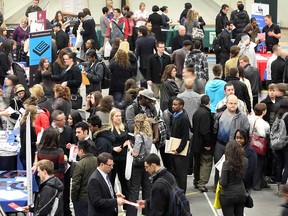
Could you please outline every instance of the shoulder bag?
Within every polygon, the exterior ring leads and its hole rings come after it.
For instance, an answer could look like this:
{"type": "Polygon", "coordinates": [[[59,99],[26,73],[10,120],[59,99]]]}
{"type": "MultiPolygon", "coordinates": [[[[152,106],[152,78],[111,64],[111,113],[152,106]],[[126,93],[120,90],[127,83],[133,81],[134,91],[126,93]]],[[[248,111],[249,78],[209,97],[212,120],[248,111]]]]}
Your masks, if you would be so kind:
{"type": "Polygon", "coordinates": [[[250,145],[255,151],[258,155],[264,156],[266,153],[268,144],[268,140],[266,138],[255,135],[255,126],[257,119],[256,119],[253,126],[252,132],[250,136],[250,145]]]}

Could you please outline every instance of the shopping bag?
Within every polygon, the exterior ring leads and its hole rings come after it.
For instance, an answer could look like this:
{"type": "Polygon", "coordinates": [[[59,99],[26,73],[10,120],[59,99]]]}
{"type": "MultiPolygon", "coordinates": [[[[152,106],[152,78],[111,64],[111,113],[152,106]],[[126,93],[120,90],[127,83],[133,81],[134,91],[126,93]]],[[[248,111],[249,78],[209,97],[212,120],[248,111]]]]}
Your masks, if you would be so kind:
{"type": "Polygon", "coordinates": [[[130,180],[132,171],[133,157],[134,156],[132,156],[130,151],[127,151],[126,160],[125,175],[126,180],[130,180]]]}
{"type": "Polygon", "coordinates": [[[106,58],[110,57],[110,55],[112,48],[111,44],[107,41],[106,42],[104,48],[104,58],[105,58],[108,57],[106,58]]]}
{"type": "Polygon", "coordinates": [[[216,209],[221,209],[220,199],[220,195],[222,187],[219,182],[218,182],[216,190],[215,199],[214,198],[214,203],[213,207],[216,209]]]}
{"type": "Polygon", "coordinates": [[[83,38],[81,34],[79,33],[78,33],[76,38],[75,47],[77,48],[81,48],[83,44],[83,38]]]}

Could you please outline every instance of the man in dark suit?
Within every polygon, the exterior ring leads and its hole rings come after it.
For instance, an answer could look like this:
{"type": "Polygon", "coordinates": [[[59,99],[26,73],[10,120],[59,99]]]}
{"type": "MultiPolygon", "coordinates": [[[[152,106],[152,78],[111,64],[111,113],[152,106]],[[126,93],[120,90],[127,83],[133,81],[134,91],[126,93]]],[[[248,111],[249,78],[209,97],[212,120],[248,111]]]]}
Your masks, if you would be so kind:
{"type": "Polygon", "coordinates": [[[178,30],[178,35],[176,36],[172,39],[172,45],[171,43],[172,48],[172,52],[178,49],[181,49],[183,47],[183,43],[185,40],[189,40],[192,41],[191,37],[190,36],[186,34],[186,29],[183,25],[179,25],[178,30]]]}
{"type": "Polygon", "coordinates": [[[212,141],[213,135],[213,126],[214,120],[211,113],[210,106],[210,97],[204,94],[201,98],[201,102],[200,106],[194,114],[192,120],[193,118],[193,139],[192,143],[191,150],[193,154],[194,162],[194,184],[195,188],[197,188],[202,192],[207,192],[206,184],[208,183],[210,176],[212,168],[213,162],[213,145],[212,141]],[[205,124],[202,123],[205,122],[205,124]]]}
{"type": "Polygon", "coordinates": [[[140,66],[139,68],[144,78],[146,79],[148,64],[150,56],[154,54],[153,53],[156,48],[156,41],[155,37],[149,36],[148,37],[147,27],[145,26],[140,26],[138,29],[138,34],[139,38],[136,41],[136,45],[135,54],[138,59],[140,56],[140,66]]]}
{"type": "Polygon", "coordinates": [[[123,205],[125,201],[123,195],[119,193],[115,193],[109,178],[109,174],[113,168],[113,156],[110,154],[105,152],[100,154],[97,158],[98,166],[96,170],[92,174],[89,179],[88,184],[88,216],[118,216],[118,205],[123,205]]]}
{"type": "Polygon", "coordinates": [[[69,39],[68,35],[62,30],[62,27],[61,23],[57,22],[53,24],[53,31],[57,33],[56,34],[55,41],[56,39],[57,50],[60,50],[64,48],[68,47],[69,39]]]}

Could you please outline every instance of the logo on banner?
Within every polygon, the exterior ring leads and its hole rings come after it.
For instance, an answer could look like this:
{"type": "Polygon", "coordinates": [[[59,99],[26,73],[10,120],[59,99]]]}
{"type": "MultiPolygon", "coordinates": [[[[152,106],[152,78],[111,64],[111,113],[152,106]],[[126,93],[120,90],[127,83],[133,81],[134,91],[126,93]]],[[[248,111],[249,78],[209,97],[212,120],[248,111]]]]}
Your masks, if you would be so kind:
{"type": "Polygon", "coordinates": [[[42,40],[33,50],[33,52],[39,56],[40,56],[47,51],[50,47],[50,45],[49,45],[45,42],[42,40]]]}

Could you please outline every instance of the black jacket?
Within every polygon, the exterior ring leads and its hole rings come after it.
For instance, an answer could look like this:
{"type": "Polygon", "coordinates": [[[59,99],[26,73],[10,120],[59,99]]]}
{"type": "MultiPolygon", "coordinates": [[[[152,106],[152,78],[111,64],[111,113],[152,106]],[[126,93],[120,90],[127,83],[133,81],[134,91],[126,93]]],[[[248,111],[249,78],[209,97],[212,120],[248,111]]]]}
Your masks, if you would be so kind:
{"type": "MultiPolygon", "coordinates": [[[[100,49],[99,44],[96,33],[95,26],[95,22],[93,18],[91,16],[87,15],[84,19],[83,24],[83,31],[80,32],[83,38],[83,42],[84,44],[87,40],[92,39],[95,41],[96,45],[96,49],[100,49]]],[[[85,50],[86,52],[86,48],[85,46],[85,50]]]]}
{"type": "Polygon", "coordinates": [[[163,41],[162,37],[161,26],[163,24],[162,21],[162,16],[156,12],[156,14],[154,11],[153,13],[149,15],[148,20],[152,25],[152,30],[151,30],[155,35],[155,39],[156,37],[157,41],[163,41]]]}
{"type": "Polygon", "coordinates": [[[109,68],[111,72],[111,77],[109,89],[109,93],[116,92],[120,92],[124,93],[125,83],[127,80],[133,76],[131,66],[128,66],[130,67],[126,69],[121,66],[120,65],[118,62],[113,59],[110,63],[109,68]]]}
{"type": "Polygon", "coordinates": [[[172,51],[172,52],[178,49],[181,49],[183,47],[183,43],[185,40],[189,40],[192,41],[192,40],[191,36],[187,35],[182,36],[178,34],[178,35],[173,38],[171,43],[172,51]]]}
{"type": "Polygon", "coordinates": [[[95,62],[92,66],[92,64],[89,65],[87,72],[87,78],[89,79],[90,83],[90,85],[86,85],[86,95],[87,95],[94,91],[101,91],[101,83],[103,78],[104,72],[104,67],[102,64],[102,63],[95,62]]]}
{"type": "Polygon", "coordinates": [[[168,64],[171,64],[171,59],[169,55],[163,54],[162,56],[163,60],[163,64],[161,66],[160,58],[158,54],[156,53],[150,57],[147,72],[147,80],[151,80],[154,83],[161,83],[161,78],[165,68],[168,64]]]}
{"type": "Polygon", "coordinates": [[[231,17],[230,21],[232,21],[235,27],[235,28],[232,33],[233,33],[233,38],[235,38],[238,34],[242,32],[245,26],[250,23],[249,15],[248,14],[246,10],[241,10],[243,11],[236,10],[231,13],[231,17]]]}
{"type": "Polygon", "coordinates": [[[183,151],[187,144],[187,140],[188,142],[189,140],[190,123],[188,116],[184,110],[183,113],[178,116],[177,118],[173,117],[172,117],[171,136],[172,137],[181,139],[181,142],[179,146],[176,150],[179,154],[180,153],[183,151]]]}
{"type": "Polygon", "coordinates": [[[112,156],[113,154],[114,161],[125,161],[126,159],[127,151],[127,147],[123,147],[124,144],[127,139],[128,141],[128,131],[125,130],[118,133],[116,129],[114,127],[113,134],[115,138],[115,141],[113,143],[113,147],[119,147],[119,145],[122,149],[123,150],[119,153],[114,151],[112,151],[112,156]]]}
{"type": "Polygon", "coordinates": [[[267,96],[267,97],[259,103],[265,103],[267,107],[267,110],[266,115],[263,116],[263,119],[269,123],[271,125],[272,125],[280,108],[280,105],[281,99],[277,97],[275,99],[275,103],[272,102],[268,95],[267,96]]]}
{"type": "Polygon", "coordinates": [[[257,68],[249,64],[244,67],[244,72],[245,78],[246,78],[250,81],[252,93],[253,96],[258,96],[259,93],[261,89],[261,82],[259,72],[257,68]]]}
{"type": "Polygon", "coordinates": [[[215,26],[216,36],[222,32],[222,31],[225,27],[227,21],[229,21],[227,15],[225,14],[221,11],[220,12],[216,17],[215,23],[216,22],[215,26]]]}
{"type": "Polygon", "coordinates": [[[244,147],[245,156],[248,160],[248,165],[247,169],[245,173],[244,182],[245,188],[252,188],[253,186],[253,180],[254,172],[256,171],[257,163],[257,155],[254,149],[248,144],[247,143],[244,147]]]}
{"type": "MultiPolygon", "coordinates": [[[[64,189],[63,183],[56,177],[53,176],[48,179],[40,184],[39,188],[39,192],[37,195],[36,200],[34,206],[34,215],[37,216],[46,216],[51,213],[52,208],[55,198],[58,194],[58,193],[62,193],[64,189]]],[[[62,216],[63,214],[63,202],[61,198],[60,197],[57,210],[55,214],[55,216],[62,216]]]]}
{"type": "Polygon", "coordinates": [[[288,202],[286,202],[286,203],[281,205],[283,208],[281,216],[288,216],[288,202]]]}
{"type": "Polygon", "coordinates": [[[224,32],[220,35],[220,39],[219,43],[220,41],[221,51],[221,55],[222,53],[229,54],[230,54],[230,49],[232,44],[231,43],[230,33],[227,33],[229,32],[226,29],[222,31],[224,32]]]}
{"type": "Polygon", "coordinates": [[[56,40],[57,50],[60,50],[64,48],[68,47],[69,40],[69,36],[61,29],[57,32],[56,33],[56,40]]]}
{"type": "MultiPolygon", "coordinates": [[[[24,168],[26,167],[26,123],[24,123],[20,128],[20,141],[21,145],[20,152],[20,159],[24,168]]],[[[34,162],[35,155],[36,149],[36,145],[37,137],[35,129],[32,125],[32,121],[31,123],[30,129],[31,147],[31,161],[34,162]]]]}
{"type": "Polygon", "coordinates": [[[160,107],[162,111],[166,110],[168,107],[168,103],[171,98],[177,96],[179,92],[179,89],[174,79],[166,79],[168,80],[164,81],[161,87],[160,107]]]}
{"type": "MultiPolygon", "coordinates": [[[[10,68],[10,62],[8,57],[5,53],[1,51],[0,54],[0,77],[5,77],[7,74],[7,72],[10,68]]],[[[0,83],[2,86],[3,84],[4,83],[0,83]]],[[[3,80],[4,82],[4,79],[3,80]]]]}
{"type": "Polygon", "coordinates": [[[81,85],[82,81],[82,76],[80,68],[75,64],[70,68],[70,69],[66,71],[61,75],[60,74],[60,78],[62,81],[63,82],[67,81],[67,86],[70,88],[71,94],[77,94],[78,91],[81,85]],[[62,80],[61,78],[62,76],[62,80]]]}
{"type": "Polygon", "coordinates": [[[105,152],[112,153],[113,149],[113,144],[115,141],[115,137],[111,130],[111,127],[106,125],[102,125],[100,131],[95,132],[93,136],[93,140],[95,143],[96,150],[96,154],[97,156],[103,152],[105,152]]]}
{"type": "Polygon", "coordinates": [[[46,108],[49,112],[50,116],[51,115],[53,111],[51,101],[50,102],[46,96],[44,96],[37,101],[37,106],[41,108],[46,108]]]}
{"type": "Polygon", "coordinates": [[[169,209],[169,203],[171,192],[172,192],[170,187],[169,189],[163,181],[167,181],[171,186],[176,184],[176,181],[173,175],[165,168],[160,168],[160,170],[159,170],[150,177],[151,183],[152,181],[152,186],[150,194],[150,197],[146,202],[149,208],[149,215],[154,216],[163,216],[168,215],[169,209]]]}
{"type": "Polygon", "coordinates": [[[153,55],[154,50],[156,50],[156,41],[155,37],[149,36],[142,36],[136,40],[136,45],[135,54],[138,59],[140,56],[140,64],[139,68],[142,69],[147,69],[150,56],[153,55]]]}
{"type": "Polygon", "coordinates": [[[214,146],[212,142],[213,140],[213,130],[214,120],[211,114],[211,110],[207,107],[201,104],[197,111],[194,114],[192,119],[193,131],[193,135],[192,142],[191,151],[197,153],[211,153],[213,152],[213,148],[214,146]],[[204,146],[205,147],[211,147],[210,151],[205,150],[204,146]]]}
{"type": "MultiPolygon", "coordinates": [[[[108,186],[105,180],[97,168],[92,174],[89,179],[88,184],[88,216],[117,216],[118,212],[117,199],[112,197],[109,190],[108,186]]],[[[114,190],[113,191],[114,193],[114,197],[116,197],[114,190]]]]}
{"type": "Polygon", "coordinates": [[[235,94],[238,98],[239,99],[245,102],[246,104],[247,109],[250,114],[251,110],[251,102],[249,97],[248,90],[245,84],[240,81],[239,78],[235,77],[229,77],[229,80],[228,78],[227,83],[229,83],[233,84],[235,90],[235,94]]]}
{"type": "Polygon", "coordinates": [[[276,60],[273,61],[271,65],[271,78],[272,78],[271,82],[274,83],[282,83],[283,81],[283,75],[285,64],[285,59],[284,59],[280,56],[279,55],[276,59],[276,60]]]}

